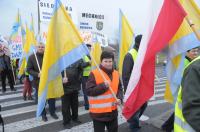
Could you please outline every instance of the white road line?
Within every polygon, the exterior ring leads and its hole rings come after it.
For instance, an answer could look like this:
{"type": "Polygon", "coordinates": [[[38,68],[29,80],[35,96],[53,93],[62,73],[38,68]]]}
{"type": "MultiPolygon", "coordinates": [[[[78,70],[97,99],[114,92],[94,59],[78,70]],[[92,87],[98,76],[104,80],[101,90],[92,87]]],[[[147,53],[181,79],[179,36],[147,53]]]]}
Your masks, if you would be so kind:
{"type": "MultiPolygon", "coordinates": [[[[8,92],[8,94],[13,93],[14,95],[15,91],[6,91],[6,95],[8,92]]],[[[24,90],[22,89],[17,89],[16,93],[17,92],[22,92],[24,90]]],[[[1,93],[0,96],[5,96],[4,93],[1,93]]]]}
{"type": "Polygon", "coordinates": [[[161,89],[155,89],[155,92],[163,92],[167,89],[163,88],[161,89]]]}
{"type": "Polygon", "coordinates": [[[1,103],[2,108],[5,107],[12,107],[12,106],[24,104],[34,102],[34,100],[29,100],[23,101],[25,100],[21,101],[23,100],[15,100],[13,101],[8,102],[10,103],[7,102],[1,103]]]}
{"type": "MultiPolygon", "coordinates": [[[[27,106],[15,109],[3,111],[2,110],[1,115],[4,117],[8,117],[20,114],[23,114],[36,111],[37,107],[37,105],[30,105],[32,106],[27,106]]],[[[61,106],[61,100],[57,100],[56,103],[56,107],[61,106]]],[[[79,97],[79,102],[84,100],[84,98],[83,97],[79,97]]],[[[46,108],[48,108],[48,105],[46,105],[46,108]]]]}
{"type": "Polygon", "coordinates": [[[21,94],[23,93],[16,93],[12,92],[14,93],[9,95],[0,96],[0,100],[13,98],[20,97],[24,96],[21,94]]]}
{"type": "Polygon", "coordinates": [[[161,81],[163,82],[154,82],[154,85],[165,84],[166,84],[166,81],[161,81]]]}
{"type": "Polygon", "coordinates": [[[164,95],[164,93],[158,93],[160,94],[156,94],[152,97],[158,98],[156,97],[163,97],[164,95]]]}
{"type": "Polygon", "coordinates": [[[156,100],[156,98],[160,97],[164,97],[164,93],[157,93],[159,94],[155,94],[151,99],[150,97],[150,101],[156,100]]]}
{"type": "MultiPolygon", "coordinates": [[[[48,121],[46,122],[44,122],[40,119],[42,118],[32,118],[16,122],[15,122],[8,124],[5,125],[5,131],[11,132],[22,131],[33,128],[41,126],[52,123],[57,122],[62,120],[62,116],[61,112],[57,112],[57,114],[59,118],[58,120],[53,119],[48,115],[47,114],[48,121]]],[[[79,115],[82,115],[88,113],[88,111],[83,110],[86,108],[82,107],[79,107],[79,115]]]]}
{"type": "Polygon", "coordinates": [[[167,101],[163,99],[164,100],[160,100],[152,101],[148,102],[149,107],[150,106],[164,103],[167,103],[167,101]]]}
{"type": "MultiPolygon", "coordinates": [[[[77,126],[72,127],[71,129],[66,129],[59,132],[93,132],[93,125],[92,120],[91,122],[87,122],[77,126]]],[[[118,125],[120,125],[126,122],[126,120],[123,116],[121,111],[117,112],[119,113],[118,118],[118,125]]],[[[145,121],[149,119],[149,117],[144,115],[142,115],[140,119],[141,121],[145,121]]]]}
{"type": "MultiPolygon", "coordinates": [[[[15,88],[24,86],[24,84],[18,84],[13,86],[15,87],[15,88]]],[[[6,86],[6,88],[10,88],[10,86],[6,86]]],[[[1,86],[0,86],[1,89],[3,87],[1,86]]]]}

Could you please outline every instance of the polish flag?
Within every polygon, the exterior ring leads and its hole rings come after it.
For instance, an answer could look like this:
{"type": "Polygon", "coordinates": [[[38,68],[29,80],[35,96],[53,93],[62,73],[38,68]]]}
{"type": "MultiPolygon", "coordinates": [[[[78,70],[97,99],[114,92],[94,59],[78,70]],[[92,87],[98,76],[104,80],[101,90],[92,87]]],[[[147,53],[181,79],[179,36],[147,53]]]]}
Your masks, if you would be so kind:
{"type": "Polygon", "coordinates": [[[186,13],[178,1],[179,0],[150,0],[149,4],[148,19],[146,22],[146,27],[144,27],[146,31],[144,32],[138,53],[138,56],[134,65],[133,70],[131,74],[130,80],[125,94],[124,101],[125,102],[123,110],[123,114],[126,119],[128,119],[146,102],[153,96],[154,92],[154,88],[155,66],[155,58],[157,53],[167,46],[168,43],[173,36],[176,32],[182,23],[186,13]]]}

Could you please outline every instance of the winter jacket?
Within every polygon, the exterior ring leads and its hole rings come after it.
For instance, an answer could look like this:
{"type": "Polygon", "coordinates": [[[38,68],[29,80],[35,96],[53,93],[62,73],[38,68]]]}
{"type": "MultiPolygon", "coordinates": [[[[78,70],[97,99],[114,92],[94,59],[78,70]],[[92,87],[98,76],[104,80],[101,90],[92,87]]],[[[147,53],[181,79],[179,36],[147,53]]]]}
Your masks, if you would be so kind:
{"type": "Polygon", "coordinates": [[[200,130],[200,60],[196,60],[198,61],[195,61],[186,68],[184,72],[181,84],[182,88],[182,104],[183,108],[182,109],[183,115],[188,124],[189,124],[193,127],[192,128],[199,132],[200,130]]]}
{"type": "MultiPolygon", "coordinates": [[[[86,66],[83,61],[82,59],[72,64],[65,69],[67,78],[68,78],[68,82],[63,84],[64,92],[65,94],[69,94],[73,92],[79,91],[81,87],[81,79],[83,71],[84,66],[86,66]]],[[[62,75],[64,78],[64,72],[63,70],[62,75]]]]}
{"type": "Polygon", "coordinates": [[[11,64],[10,57],[4,54],[1,56],[0,57],[0,69],[5,70],[12,70],[11,64]]]}
{"type": "MultiPolygon", "coordinates": [[[[96,84],[95,78],[92,72],[91,72],[87,81],[85,90],[87,95],[90,96],[96,96],[100,95],[104,93],[108,90],[109,90],[105,85],[104,83],[97,85],[96,84]]],[[[113,110],[115,111],[104,113],[90,113],[91,117],[95,120],[104,121],[110,121],[117,118],[118,114],[118,111],[117,110],[113,110]]],[[[121,85],[119,82],[119,88],[118,86],[119,90],[118,88],[117,98],[121,99],[122,101],[123,97],[123,88],[122,90],[121,85]]],[[[111,80],[112,80],[112,73],[113,69],[111,70],[107,70],[102,66],[100,65],[101,70],[102,70],[108,75],[111,80]]]]}
{"type": "MultiPolygon", "coordinates": [[[[39,86],[39,82],[40,78],[38,78],[39,70],[36,59],[34,54],[33,54],[31,55],[30,55],[28,60],[27,67],[27,72],[32,76],[33,76],[32,86],[35,88],[38,88],[39,86]]],[[[40,68],[42,68],[43,56],[45,54],[37,53],[36,54],[40,68]]]]}

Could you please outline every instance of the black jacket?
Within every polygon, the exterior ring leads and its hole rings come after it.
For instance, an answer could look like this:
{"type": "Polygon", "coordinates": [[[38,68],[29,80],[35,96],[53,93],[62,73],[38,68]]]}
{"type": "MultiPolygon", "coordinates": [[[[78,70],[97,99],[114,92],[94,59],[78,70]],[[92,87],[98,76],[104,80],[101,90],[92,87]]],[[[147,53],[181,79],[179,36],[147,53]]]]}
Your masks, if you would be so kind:
{"type": "Polygon", "coordinates": [[[1,56],[0,57],[0,69],[5,70],[12,70],[11,64],[10,57],[4,54],[1,56]]]}
{"type": "MultiPolygon", "coordinates": [[[[38,78],[39,70],[36,60],[35,55],[33,54],[29,56],[27,66],[27,72],[32,76],[33,76],[32,86],[35,88],[38,88],[39,86],[39,82],[40,78],[38,78]]],[[[42,68],[43,56],[45,54],[37,53],[36,54],[37,58],[40,66],[40,68],[42,68]]]]}
{"type": "Polygon", "coordinates": [[[198,60],[194,62],[186,68],[184,73],[183,76],[181,84],[182,88],[182,99],[183,111],[183,115],[188,124],[190,124],[194,130],[195,130],[198,132],[200,131],[200,60],[198,60]]]}
{"type": "MultiPolygon", "coordinates": [[[[66,75],[68,79],[68,82],[63,84],[64,92],[65,94],[69,94],[73,92],[79,91],[81,87],[80,88],[81,82],[81,78],[83,73],[83,69],[85,65],[82,59],[78,61],[73,64],[72,64],[66,68],[66,75]]],[[[64,72],[63,70],[62,75],[64,78],[64,72]]]]}
{"type": "Polygon", "coordinates": [[[125,93],[128,85],[128,84],[132,71],[134,65],[134,61],[131,54],[129,53],[127,53],[125,57],[123,62],[122,77],[123,82],[124,86],[124,91],[125,93]]]}

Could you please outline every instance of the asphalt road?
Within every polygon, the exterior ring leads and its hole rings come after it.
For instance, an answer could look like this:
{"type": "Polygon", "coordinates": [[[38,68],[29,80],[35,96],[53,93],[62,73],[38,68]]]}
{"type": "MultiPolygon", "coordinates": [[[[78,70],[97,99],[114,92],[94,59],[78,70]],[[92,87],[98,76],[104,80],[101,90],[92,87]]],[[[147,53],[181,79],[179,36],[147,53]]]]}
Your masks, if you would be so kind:
{"type": "MultiPolygon", "coordinates": [[[[92,121],[89,115],[88,111],[85,111],[83,105],[83,97],[79,95],[79,117],[82,122],[80,125],[72,123],[72,129],[64,129],[62,125],[61,104],[60,98],[56,101],[57,113],[60,119],[56,120],[52,119],[48,113],[48,121],[46,122],[41,121],[41,118],[35,118],[36,108],[36,104],[32,101],[24,101],[22,97],[22,89],[23,85],[16,84],[17,92],[11,92],[7,87],[7,92],[3,94],[0,91],[0,103],[2,107],[1,115],[2,115],[5,122],[5,132],[27,131],[38,132],[42,132],[46,131],[51,132],[59,131],[74,132],[92,132],[93,130],[92,121]]],[[[149,100],[147,109],[141,119],[141,125],[142,127],[140,131],[143,132],[161,132],[160,125],[166,120],[170,113],[172,106],[165,101],[163,97],[164,95],[166,77],[164,67],[160,66],[156,68],[156,74],[160,80],[155,80],[155,93],[153,97],[149,100]]],[[[127,132],[128,128],[128,125],[119,110],[119,132],[127,132]]]]}

